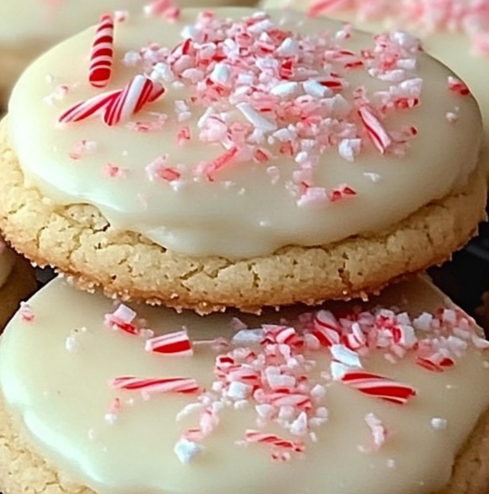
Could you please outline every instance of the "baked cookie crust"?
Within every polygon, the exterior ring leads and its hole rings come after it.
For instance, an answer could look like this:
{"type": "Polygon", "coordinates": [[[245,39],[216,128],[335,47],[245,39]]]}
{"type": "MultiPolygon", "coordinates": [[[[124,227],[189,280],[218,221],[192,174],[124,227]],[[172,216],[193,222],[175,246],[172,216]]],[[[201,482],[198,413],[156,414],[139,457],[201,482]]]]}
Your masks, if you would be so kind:
{"type": "Polygon", "coordinates": [[[60,205],[43,196],[35,187],[26,186],[17,157],[9,143],[5,118],[0,126],[0,228],[13,247],[40,266],[51,265],[71,279],[80,288],[86,290],[102,289],[107,296],[144,301],[151,304],[161,304],[178,309],[193,309],[203,314],[235,307],[243,311],[257,312],[264,306],[279,306],[300,302],[311,305],[330,299],[365,298],[395,280],[448,260],[453,251],[460,249],[477,231],[478,223],[484,219],[487,194],[486,180],[482,170],[475,174],[463,190],[424,207],[390,229],[370,236],[356,236],[333,244],[310,248],[291,246],[280,249],[274,255],[234,261],[219,257],[191,257],[166,250],[141,235],[112,228],[96,208],[88,204],[60,205]]]}

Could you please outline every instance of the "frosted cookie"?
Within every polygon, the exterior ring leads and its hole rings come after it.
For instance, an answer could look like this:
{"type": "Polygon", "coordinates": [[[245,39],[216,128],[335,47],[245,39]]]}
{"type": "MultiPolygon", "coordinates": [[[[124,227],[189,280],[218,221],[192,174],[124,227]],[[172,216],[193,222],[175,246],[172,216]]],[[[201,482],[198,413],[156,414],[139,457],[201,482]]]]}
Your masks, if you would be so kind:
{"type": "Polygon", "coordinates": [[[9,93],[16,80],[26,66],[36,57],[59,41],[97,22],[100,15],[109,12],[118,11],[118,19],[123,22],[130,14],[139,13],[144,9],[148,12],[167,17],[172,18],[180,7],[197,6],[206,8],[221,5],[251,5],[256,3],[252,0],[109,0],[87,1],[83,0],[21,0],[13,2],[0,2],[0,64],[2,71],[0,78],[0,105],[6,104],[9,93]]]}
{"type": "Polygon", "coordinates": [[[333,305],[307,313],[297,309],[237,319],[228,313],[202,317],[186,312],[179,315],[168,309],[119,305],[99,295],[80,292],[58,279],[37,293],[7,327],[0,346],[0,437],[0,486],[5,494],[28,491],[60,493],[195,492],[203,494],[280,492],[284,494],[349,494],[358,493],[393,494],[472,494],[486,492],[489,485],[489,367],[488,344],[473,321],[426,281],[416,280],[390,288],[369,306],[333,305]]]}
{"type": "Polygon", "coordinates": [[[377,37],[345,29],[341,23],[287,14],[257,14],[250,10],[225,9],[201,14],[189,8],[171,25],[159,19],[132,19],[116,28],[113,61],[90,56],[92,44],[98,46],[104,27],[89,29],[45,54],[25,72],[14,90],[0,133],[0,226],[16,248],[40,265],[51,264],[88,290],[101,286],[106,294],[206,312],[232,307],[248,310],[299,302],[314,304],[326,299],[365,296],[397,278],[446,260],[473,235],[484,214],[486,188],[478,162],[482,122],[475,102],[452,72],[419,50],[418,40],[400,33],[377,37]],[[66,59],[81,60],[75,68],[66,66],[66,59]]]}
{"type": "Polygon", "coordinates": [[[489,171],[489,94],[488,88],[489,60],[489,0],[401,0],[397,1],[381,0],[263,0],[261,5],[267,8],[289,8],[307,11],[312,16],[323,15],[340,19],[353,23],[357,28],[377,33],[386,29],[400,29],[407,30],[422,38],[424,49],[449,67],[464,80],[479,103],[485,128],[484,160],[489,171]]]}
{"type": "Polygon", "coordinates": [[[30,265],[23,259],[13,253],[0,238],[0,332],[7,322],[19,307],[20,302],[30,296],[34,291],[36,287],[34,272],[30,265]]]}

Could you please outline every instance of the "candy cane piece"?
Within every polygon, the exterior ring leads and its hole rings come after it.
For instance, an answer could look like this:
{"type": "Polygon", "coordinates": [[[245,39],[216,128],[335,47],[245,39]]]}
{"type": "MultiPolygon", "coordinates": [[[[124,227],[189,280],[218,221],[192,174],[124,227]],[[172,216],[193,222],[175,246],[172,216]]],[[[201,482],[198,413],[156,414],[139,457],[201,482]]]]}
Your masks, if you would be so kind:
{"type": "Polygon", "coordinates": [[[293,441],[285,439],[273,434],[264,433],[254,430],[249,429],[245,433],[245,440],[250,443],[255,443],[266,444],[282,449],[287,450],[291,450],[295,452],[302,452],[305,450],[305,446],[304,442],[299,440],[293,441]]]}
{"type": "Polygon", "coordinates": [[[191,342],[186,331],[180,331],[148,339],[145,344],[145,350],[149,352],[153,352],[161,354],[176,356],[193,356],[193,351],[191,342]]]}
{"type": "Polygon", "coordinates": [[[114,46],[114,21],[111,15],[106,14],[101,17],[100,22],[97,29],[90,56],[89,81],[91,85],[97,88],[102,88],[106,86],[111,78],[113,61],[114,46]]]}
{"type": "Polygon", "coordinates": [[[465,96],[469,95],[470,94],[470,90],[466,84],[462,81],[452,76],[448,76],[448,84],[449,90],[460,95],[465,96]]]}
{"type": "Polygon", "coordinates": [[[263,327],[265,331],[265,339],[267,342],[279,344],[285,344],[291,346],[299,346],[303,343],[301,339],[294,328],[289,326],[271,325],[264,325],[263,327]]]}
{"type": "Polygon", "coordinates": [[[342,331],[341,326],[335,316],[330,311],[320,310],[314,315],[313,326],[311,332],[319,341],[322,346],[328,347],[334,344],[340,343],[340,335],[342,331]]]}
{"type": "Polygon", "coordinates": [[[109,126],[113,126],[121,122],[127,121],[132,115],[140,111],[144,105],[149,102],[153,102],[163,94],[165,90],[162,86],[154,82],[142,75],[136,75],[126,86],[116,98],[112,100],[106,109],[103,118],[104,122],[109,126]]]}
{"type": "Polygon", "coordinates": [[[287,406],[291,406],[298,409],[310,409],[312,406],[311,398],[306,395],[298,393],[284,392],[276,392],[270,394],[269,399],[269,404],[278,407],[287,406]]]}
{"type": "Polygon", "coordinates": [[[103,113],[111,103],[115,99],[120,95],[121,91],[119,90],[115,90],[98,95],[85,101],[79,102],[67,110],[59,116],[58,121],[61,123],[71,123],[80,121],[95,115],[103,113]]]}
{"type": "Polygon", "coordinates": [[[380,152],[384,154],[387,148],[392,142],[390,137],[379,120],[368,107],[359,107],[358,113],[370,139],[380,152]]]}
{"type": "Polygon", "coordinates": [[[416,391],[410,386],[382,376],[366,372],[358,371],[347,371],[342,378],[341,381],[359,391],[370,396],[397,404],[405,404],[408,400],[416,395],[416,391]]]}
{"type": "Polygon", "coordinates": [[[142,378],[129,376],[131,377],[118,377],[109,381],[109,386],[115,389],[120,389],[132,391],[139,391],[145,394],[164,393],[176,393],[189,394],[199,392],[199,386],[196,380],[192,378],[142,378]]]}

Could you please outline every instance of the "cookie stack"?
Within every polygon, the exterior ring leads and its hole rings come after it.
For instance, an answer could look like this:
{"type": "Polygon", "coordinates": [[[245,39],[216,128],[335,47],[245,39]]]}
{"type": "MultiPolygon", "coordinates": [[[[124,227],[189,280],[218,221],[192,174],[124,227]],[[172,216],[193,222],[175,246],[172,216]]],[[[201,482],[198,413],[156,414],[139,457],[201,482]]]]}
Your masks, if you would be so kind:
{"type": "Polygon", "coordinates": [[[8,325],[0,347],[0,465],[0,488],[7,494],[24,490],[78,493],[151,492],[329,494],[377,493],[441,494],[480,493],[489,486],[487,431],[489,399],[489,346],[472,320],[416,272],[446,259],[473,235],[484,216],[486,177],[479,160],[482,130],[480,111],[462,79],[421,50],[417,39],[404,33],[368,35],[337,22],[288,13],[226,8],[213,10],[184,9],[170,24],[159,16],[130,16],[121,24],[111,18],[50,50],[27,69],[15,87],[1,130],[0,228],[14,247],[38,264],[51,264],[63,275],[38,292],[8,325]]]}

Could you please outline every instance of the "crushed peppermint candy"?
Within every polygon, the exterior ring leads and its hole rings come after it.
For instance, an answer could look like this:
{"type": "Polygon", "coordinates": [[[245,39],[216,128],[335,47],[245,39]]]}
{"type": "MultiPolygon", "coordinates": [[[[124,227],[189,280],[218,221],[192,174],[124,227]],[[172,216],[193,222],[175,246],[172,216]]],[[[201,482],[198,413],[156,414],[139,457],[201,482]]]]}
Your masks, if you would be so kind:
{"type": "MultiPolygon", "coordinates": [[[[344,48],[343,41],[355,35],[347,26],[336,33],[321,32],[311,36],[289,31],[273,21],[267,13],[259,12],[239,20],[219,19],[209,10],[197,15],[196,21],[182,30],[182,41],[173,46],[161,46],[155,42],[124,54],[122,63],[138,73],[123,88],[99,93],[68,108],[57,118],[61,124],[74,124],[88,118],[99,117],[109,127],[123,123],[138,132],[159,132],[167,120],[179,124],[174,139],[180,147],[198,140],[219,150],[213,159],[196,163],[172,163],[172,155],[168,156],[165,164],[158,157],[146,167],[148,180],[165,182],[177,189],[186,180],[217,182],[226,169],[244,163],[267,164],[271,183],[282,181],[301,209],[354,199],[358,192],[349,184],[338,184],[327,187],[317,184],[315,171],[326,153],[336,153],[347,162],[354,162],[361,153],[402,156],[408,152],[412,140],[416,138],[417,130],[412,124],[396,128],[392,114],[400,111],[409,119],[409,112],[421,103],[423,81],[416,75],[419,40],[405,33],[373,35],[371,45],[357,52],[344,48]],[[165,115],[153,121],[133,122],[134,115],[169,91],[179,91],[183,86],[190,93],[186,99],[174,98],[172,108],[165,108],[165,115]],[[295,161],[295,170],[283,177],[276,164],[283,156],[295,161]],[[358,82],[360,73],[366,79],[377,79],[383,84],[384,90],[368,90],[358,82]],[[186,124],[192,119],[198,122],[196,130],[186,124]]],[[[147,5],[146,14],[176,20],[180,14],[172,0],[157,0],[147,5]]],[[[112,62],[104,58],[102,67],[94,61],[99,87],[107,84],[112,62]]],[[[111,169],[107,176],[121,178],[120,170],[111,169]]]]}
{"type": "MultiPolygon", "coordinates": [[[[305,454],[310,444],[319,441],[318,429],[329,423],[328,401],[329,389],[333,386],[346,386],[366,399],[377,400],[385,406],[409,406],[416,398],[417,390],[409,384],[369,370],[369,357],[378,354],[391,357],[391,362],[408,361],[422,372],[448,372],[469,349],[480,351],[489,350],[489,343],[480,336],[475,322],[460,309],[446,308],[412,318],[407,313],[383,308],[368,310],[354,309],[346,313],[323,310],[303,314],[292,324],[263,324],[260,328],[248,329],[241,320],[230,321],[236,332],[230,340],[191,341],[185,329],[146,340],[142,348],[151,353],[171,355],[175,358],[196,358],[192,348],[207,346],[215,355],[212,383],[207,387],[200,385],[198,376],[158,377],[117,376],[107,383],[116,393],[138,393],[145,401],[157,396],[163,401],[168,394],[194,396],[175,417],[177,421],[185,420],[185,426],[175,447],[175,453],[182,463],[188,463],[205,451],[205,442],[220,426],[222,414],[227,410],[249,410],[254,412],[256,427],[244,429],[236,446],[257,448],[266,452],[272,461],[283,462],[305,454]]],[[[368,413],[364,420],[370,435],[369,443],[357,446],[361,453],[375,454],[391,436],[380,415],[368,413]]],[[[127,306],[120,305],[115,312],[106,316],[106,325],[122,334],[138,336],[137,314],[127,306]]],[[[121,400],[118,394],[104,417],[109,425],[115,424],[121,411],[121,400]]],[[[437,431],[447,428],[447,419],[433,417],[430,426],[437,431]]]]}
{"type": "Polygon", "coordinates": [[[394,21],[395,26],[405,26],[420,33],[429,34],[439,31],[463,33],[468,37],[475,53],[484,56],[489,56],[489,0],[400,0],[394,1],[382,0],[314,0],[308,9],[308,14],[312,17],[323,15],[332,15],[340,11],[351,10],[355,12],[356,19],[360,22],[387,21],[394,21]]]}

